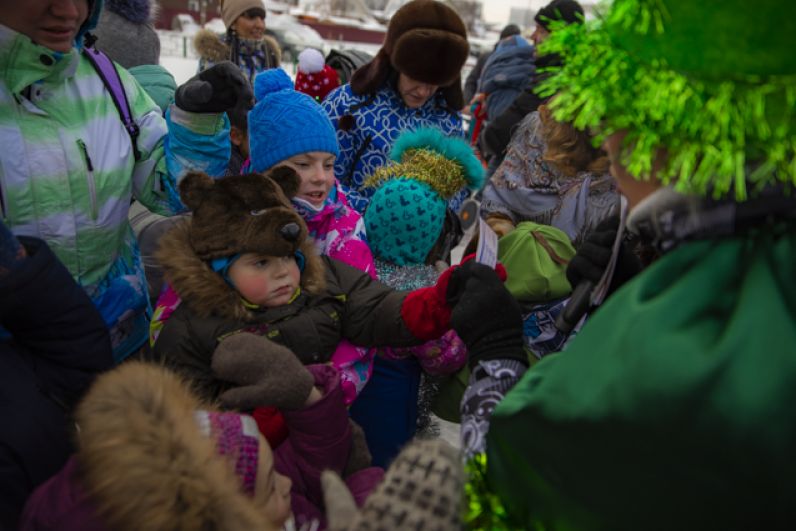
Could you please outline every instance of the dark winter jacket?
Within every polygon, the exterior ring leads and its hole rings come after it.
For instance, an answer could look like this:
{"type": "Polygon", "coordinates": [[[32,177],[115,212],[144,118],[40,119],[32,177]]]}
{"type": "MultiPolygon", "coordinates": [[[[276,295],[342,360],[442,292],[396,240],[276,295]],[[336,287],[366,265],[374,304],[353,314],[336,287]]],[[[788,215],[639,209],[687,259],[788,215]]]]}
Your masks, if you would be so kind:
{"type": "Polygon", "coordinates": [[[467,105],[478,92],[478,87],[484,66],[492,54],[494,50],[490,50],[479,55],[475,65],[469,73],[465,80],[463,91],[465,103],[467,105]]]}
{"type": "Polygon", "coordinates": [[[221,337],[232,332],[242,330],[264,335],[290,348],[304,364],[326,363],[343,338],[362,346],[412,346],[422,343],[406,328],[400,310],[407,293],[394,291],[375,281],[366,273],[327,257],[312,257],[302,274],[302,284],[306,285],[307,276],[318,275],[314,290],[302,288],[301,292],[290,304],[275,308],[248,308],[234,290],[193,253],[188,237],[189,225],[183,224],[164,237],[160,258],[165,272],[183,301],[167,322],[154,347],[155,354],[192,381],[204,398],[213,398],[225,389],[224,383],[214,378],[210,366],[213,353],[221,337]],[[310,264],[319,264],[318,270],[310,270],[310,264]],[[179,277],[171,272],[180,271],[179,277]]]}
{"type": "Polygon", "coordinates": [[[228,60],[238,65],[252,84],[256,75],[261,71],[279,66],[281,59],[281,51],[276,40],[269,36],[264,36],[261,40],[257,41],[242,39],[228,33],[219,35],[209,30],[200,30],[194,38],[194,46],[200,58],[199,71],[203,71],[219,62],[228,60]]]}
{"type": "Polygon", "coordinates": [[[39,239],[20,237],[29,257],[23,265],[0,279],[0,322],[11,337],[0,343],[0,506],[0,529],[15,529],[18,516],[27,497],[33,489],[60,469],[72,451],[70,412],[96,374],[111,367],[113,363],[110,341],[105,324],[89,298],[44,242],[39,239]]]}

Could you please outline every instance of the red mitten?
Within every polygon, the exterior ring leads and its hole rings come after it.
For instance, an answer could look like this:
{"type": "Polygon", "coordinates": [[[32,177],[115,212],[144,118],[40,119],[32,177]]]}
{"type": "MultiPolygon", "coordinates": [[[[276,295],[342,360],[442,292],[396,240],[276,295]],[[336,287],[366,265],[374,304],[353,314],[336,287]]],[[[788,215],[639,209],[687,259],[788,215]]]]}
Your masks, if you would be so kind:
{"type": "MultiPolygon", "coordinates": [[[[441,274],[435,285],[410,292],[404,301],[401,308],[401,315],[407,327],[414,336],[424,341],[436,339],[450,329],[451,308],[448,304],[446,299],[448,284],[454,270],[475,257],[474,253],[464,258],[459,265],[451,266],[441,274]]],[[[495,269],[500,279],[505,281],[507,275],[504,266],[498,262],[495,269]]]]}

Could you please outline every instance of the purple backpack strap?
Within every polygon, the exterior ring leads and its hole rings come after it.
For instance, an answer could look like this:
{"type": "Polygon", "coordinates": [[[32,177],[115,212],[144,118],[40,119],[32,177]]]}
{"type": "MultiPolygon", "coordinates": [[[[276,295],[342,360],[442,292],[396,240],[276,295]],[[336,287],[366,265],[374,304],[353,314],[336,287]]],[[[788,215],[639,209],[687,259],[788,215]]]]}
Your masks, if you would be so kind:
{"type": "Polygon", "coordinates": [[[114,64],[106,54],[92,47],[83,47],[83,53],[95,69],[102,80],[106,88],[110,94],[119,114],[125,128],[131,139],[134,155],[136,161],[140,160],[140,153],[137,146],[137,141],[140,131],[132,116],[128,99],[122,82],[119,74],[114,64]]]}

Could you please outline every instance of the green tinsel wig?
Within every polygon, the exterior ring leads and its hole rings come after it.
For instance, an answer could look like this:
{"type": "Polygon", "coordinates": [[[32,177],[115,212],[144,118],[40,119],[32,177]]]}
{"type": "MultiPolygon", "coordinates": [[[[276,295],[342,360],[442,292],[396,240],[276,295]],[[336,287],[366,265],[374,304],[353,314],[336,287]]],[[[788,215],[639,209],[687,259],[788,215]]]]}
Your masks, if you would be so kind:
{"type": "Polygon", "coordinates": [[[552,34],[539,48],[540,54],[559,53],[564,63],[538,89],[542,96],[557,95],[550,103],[555,119],[571,121],[577,128],[593,130],[597,144],[613,133],[627,130],[620,161],[639,179],[649,179],[656,159],[663,164],[655,173],[661,181],[687,193],[746,199],[748,191],[777,182],[796,185],[796,23],[791,0],[618,0],[602,6],[603,18],[580,25],[552,24],[552,34]]]}

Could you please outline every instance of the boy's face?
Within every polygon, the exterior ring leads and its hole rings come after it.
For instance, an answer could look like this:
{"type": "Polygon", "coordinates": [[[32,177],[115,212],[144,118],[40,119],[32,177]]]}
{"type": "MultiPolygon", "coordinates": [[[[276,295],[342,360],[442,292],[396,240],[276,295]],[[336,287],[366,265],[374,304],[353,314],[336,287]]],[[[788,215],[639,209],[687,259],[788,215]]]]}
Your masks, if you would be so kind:
{"type": "Polygon", "coordinates": [[[603,148],[607,153],[611,162],[610,171],[617,183],[617,188],[622,195],[626,197],[630,209],[634,208],[638,203],[661,187],[662,185],[655,175],[655,170],[653,167],[653,172],[647,179],[641,180],[634,178],[628,171],[621,161],[622,146],[626,132],[623,131],[612,134],[604,141],[603,148]]]}
{"type": "Polygon", "coordinates": [[[230,126],[230,139],[233,144],[238,147],[241,153],[245,158],[249,158],[249,143],[248,134],[247,130],[240,128],[236,126],[230,126]]]}
{"type": "Polygon", "coordinates": [[[72,49],[76,35],[88,16],[88,0],[27,0],[16,2],[9,0],[3,0],[0,4],[0,23],[30,38],[33,42],[57,52],[68,52],[72,49]]]}
{"type": "Polygon", "coordinates": [[[274,257],[251,253],[245,253],[230,266],[228,275],[238,292],[249,302],[264,307],[276,307],[288,304],[300,284],[300,271],[294,256],[282,257],[274,257]]]}
{"type": "Polygon", "coordinates": [[[292,484],[291,480],[275,471],[273,454],[267,441],[258,433],[260,443],[259,447],[257,475],[255,481],[255,503],[264,508],[264,512],[268,518],[280,530],[291,514],[291,498],[290,493],[292,484]]]}
{"type": "Polygon", "coordinates": [[[334,169],[335,155],[325,152],[309,152],[293,156],[278,165],[293,168],[299,176],[301,181],[296,197],[307,201],[316,207],[322,207],[334,183],[334,169]]]}

